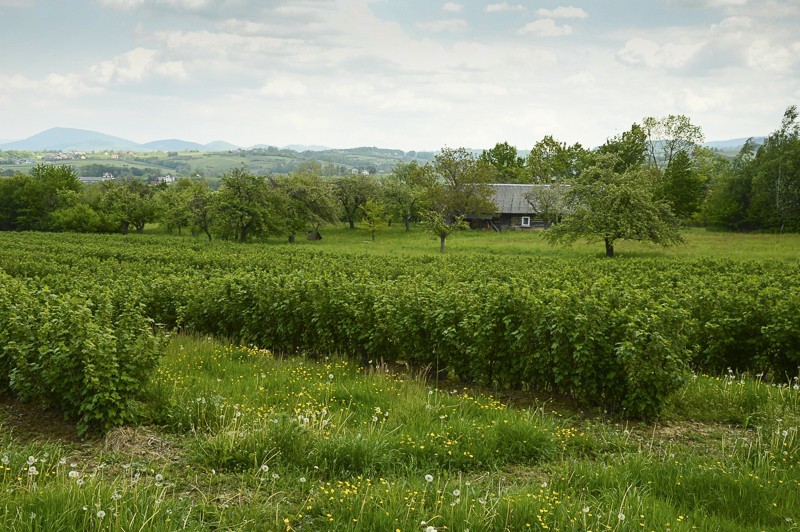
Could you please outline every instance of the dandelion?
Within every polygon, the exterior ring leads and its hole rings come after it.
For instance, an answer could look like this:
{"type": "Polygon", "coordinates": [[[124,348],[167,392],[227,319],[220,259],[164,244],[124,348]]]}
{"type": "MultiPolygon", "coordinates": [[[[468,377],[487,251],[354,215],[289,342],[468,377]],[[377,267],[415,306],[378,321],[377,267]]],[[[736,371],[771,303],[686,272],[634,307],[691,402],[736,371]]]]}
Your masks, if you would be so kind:
{"type": "Polygon", "coordinates": [[[377,416],[373,416],[372,418],[372,422],[375,423],[379,420],[378,419],[377,416]]]}
{"type": "Polygon", "coordinates": [[[456,489],[452,492],[455,497],[459,497],[461,493],[462,492],[458,489],[456,489]]]}
{"type": "Polygon", "coordinates": [[[273,480],[276,480],[280,478],[279,475],[280,474],[275,473],[274,472],[271,476],[273,480]]]}
{"type": "Polygon", "coordinates": [[[62,466],[66,464],[66,460],[65,458],[61,458],[59,461],[59,465],[63,465],[62,466]]]}
{"type": "Polygon", "coordinates": [[[155,478],[155,482],[159,483],[163,481],[164,479],[163,475],[159,474],[156,474],[154,478],[155,478]]]}
{"type": "Polygon", "coordinates": [[[541,486],[542,488],[546,488],[548,485],[547,481],[543,481],[545,482],[542,482],[541,486]]]}
{"type": "Polygon", "coordinates": [[[106,515],[106,512],[102,510],[99,510],[96,515],[99,519],[103,519],[106,515]]]}
{"type": "Polygon", "coordinates": [[[266,473],[267,472],[269,471],[269,466],[267,464],[263,464],[261,467],[261,471],[266,473]]]}
{"type": "Polygon", "coordinates": [[[332,373],[328,375],[328,379],[332,381],[334,378],[334,373],[333,375],[332,373]]]}
{"type": "Polygon", "coordinates": [[[82,486],[84,483],[84,479],[80,478],[79,477],[76,481],[76,483],[78,486],[82,486]]]}
{"type": "Polygon", "coordinates": [[[584,506],[586,507],[583,507],[582,511],[584,514],[589,513],[590,509],[588,506],[584,506]]]}
{"type": "Polygon", "coordinates": [[[27,464],[30,465],[31,465],[35,464],[37,460],[36,459],[34,456],[29,456],[27,460],[27,464]]]}
{"type": "Polygon", "coordinates": [[[620,512],[617,517],[619,521],[623,521],[625,520],[625,516],[624,513],[620,512]]]}
{"type": "Polygon", "coordinates": [[[783,430],[782,433],[781,433],[783,437],[787,437],[788,436],[788,432],[787,430],[783,430]]]}
{"type": "Polygon", "coordinates": [[[432,526],[428,526],[425,530],[425,532],[437,532],[437,531],[436,527],[432,526]]]}
{"type": "Polygon", "coordinates": [[[116,501],[121,499],[122,497],[122,495],[115,491],[112,495],[111,498],[111,499],[116,501]]]}
{"type": "Polygon", "coordinates": [[[36,467],[34,466],[30,466],[28,473],[29,476],[33,476],[38,475],[38,471],[36,467]]]}
{"type": "Polygon", "coordinates": [[[37,514],[33,512],[30,513],[30,518],[31,520],[35,520],[37,516],[37,514]]]}
{"type": "Polygon", "coordinates": [[[10,461],[8,455],[3,455],[0,461],[4,465],[8,465],[9,461],[10,461]]]}
{"type": "Polygon", "coordinates": [[[304,483],[308,480],[304,477],[300,477],[299,480],[300,483],[304,483]]]}
{"type": "Polygon", "coordinates": [[[426,482],[431,483],[434,479],[434,477],[430,474],[426,474],[424,478],[425,478],[426,482]]]}
{"type": "Polygon", "coordinates": [[[427,522],[424,520],[423,519],[420,523],[420,527],[424,527],[427,526],[427,522]]]}
{"type": "Polygon", "coordinates": [[[487,501],[486,499],[481,497],[482,498],[478,498],[478,503],[482,505],[485,505],[487,501]]]}

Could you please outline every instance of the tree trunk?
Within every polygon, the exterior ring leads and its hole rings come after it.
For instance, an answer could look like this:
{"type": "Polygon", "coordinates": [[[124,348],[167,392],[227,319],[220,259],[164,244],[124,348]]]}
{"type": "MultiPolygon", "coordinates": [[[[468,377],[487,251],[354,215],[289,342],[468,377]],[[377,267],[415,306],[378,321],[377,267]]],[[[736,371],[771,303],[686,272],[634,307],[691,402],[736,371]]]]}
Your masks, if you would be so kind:
{"type": "Polygon", "coordinates": [[[245,227],[243,228],[242,228],[238,238],[238,242],[243,244],[246,240],[247,232],[247,228],[245,227]]]}
{"type": "Polygon", "coordinates": [[[605,242],[606,254],[607,257],[614,257],[614,247],[613,240],[609,239],[610,238],[605,238],[605,242]]]}
{"type": "Polygon", "coordinates": [[[444,254],[445,248],[446,235],[440,235],[440,252],[444,254]]]}
{"type": "Polygon", "coordinates": [[[290,234],[288,238],[288,243],[290,243],[291,244],[295,242],[295,234],[290,234]]]}
{"type": "Polygon", "coordinates": [[[349,222],[349,226],[351,230],[354,230],[355,228],[355,223],[353,218],[349,218],[348,220],[349,222]]]}
{"type": "Polygon", "coordinates": [[[374,229],[371,233],[371,237],[373,242],[375,241],[375,233],[374,229]]]}
{"type": "Polygon", "coordinates": [[[129,222],[123,222],[121,227],[121,231],[123,235],[127,235],[129,231],[129,222]]]}
{"type": "Polygon", "coordinates": [[[204,231],[206,234],[208,238],[208,241],[211,242],[212,238],[212,236],[209,230],[208,229],[204,229],[204,231]]]}
{"type": "Polygon", "coordinates": [[[410,232],[410,216],[405,216],[404,219],[405,230],[406,232],[410,232]]]}

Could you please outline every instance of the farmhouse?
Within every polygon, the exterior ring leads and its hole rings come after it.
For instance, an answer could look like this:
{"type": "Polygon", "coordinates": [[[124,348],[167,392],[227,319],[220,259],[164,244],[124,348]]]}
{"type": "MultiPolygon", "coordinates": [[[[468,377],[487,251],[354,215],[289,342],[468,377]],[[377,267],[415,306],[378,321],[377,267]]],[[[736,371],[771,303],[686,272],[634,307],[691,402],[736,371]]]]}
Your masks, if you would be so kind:
{"type": "MultiPolygon", "coordinates": [[[[534,208],[537,200],[530,195],[537,188],[550,188],[555,185],[547,184],[492,184],[492,201],[497,209],[495,213],[487,213],[482,216],[473,216],[469,220],[471,228],[492,229],[499,231],[506,230],[527,230],[544,228],[545,224],[540,215],[540,211],[534,208]]],[[[563,185],[566,189],[570,185],[563,185]]]]}

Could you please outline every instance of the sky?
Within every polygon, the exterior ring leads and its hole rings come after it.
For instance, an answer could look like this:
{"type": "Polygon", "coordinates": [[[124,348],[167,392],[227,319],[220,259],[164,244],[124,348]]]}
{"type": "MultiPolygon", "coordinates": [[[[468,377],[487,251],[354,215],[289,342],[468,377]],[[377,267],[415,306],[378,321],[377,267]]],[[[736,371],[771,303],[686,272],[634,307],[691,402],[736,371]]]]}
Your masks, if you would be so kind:
{"type": "Polygon", "coordinates": [[[240,146],[304,144],[342,148],[370,146],[408,150],[433,150],[446,147],[488,148],[505,141],[526,150],[546,135],[593,148],[648,116],[687,115],[711,141],[765,135],[777,129],[786,106],[800,103],[800,0],[464,0],[458,1],[404,0],[0,0],[0,140],[21,140],[53,126],[90,129],[140,142],[171,138],[204,143],[222,139],[240,146]]]}

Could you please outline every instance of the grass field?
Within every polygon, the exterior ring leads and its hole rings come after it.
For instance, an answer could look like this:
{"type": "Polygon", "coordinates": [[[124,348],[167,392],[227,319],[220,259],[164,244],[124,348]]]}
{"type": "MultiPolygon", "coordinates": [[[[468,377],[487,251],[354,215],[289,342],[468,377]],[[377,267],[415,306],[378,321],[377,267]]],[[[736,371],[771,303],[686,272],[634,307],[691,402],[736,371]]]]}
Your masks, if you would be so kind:
{"type": "MultiPolygon", "coordinates": [[[[766,384],[759,375],[696,375],[670,398],[666,409],[654,422],[634,422],[577,406],[563,397],[524,392],[497,392],[433,379],[424,371],[409,372],[403,366],[359,365],[341,358],[278,357],[265,350],[198,335],[175,333],[137,415],[143,422],[84,439],[56,413],[10,400],[0,403],[0,528],[7,530],[189,530],[496,531],[509,530],[793,530],[800,527],[800,385],[796,379],[766,384]]],[[[796,235],[739,235],[690,230],[684,246],[666,249],[622,242],[617,260],[703,258],[798,261],[800,238],[796,235]]],[[[548,247],[536,233],[462,232],[449,239],[447,253],[474,256],[479,266],[481,254],[553,257],[602,257],[602,244],[578,244],[568,249],[548,247]]],[[[408,235],[399,227],[387,228],[372,242],[364,229],[324,228],[322,242],[300,241],[293,245],[340,252],[379,254],[389,259],[406,254],[438,254],[438,240],[417,228],[408,235]]],[[[258,247],[289,246],[276,237],[258,247]]]]}

